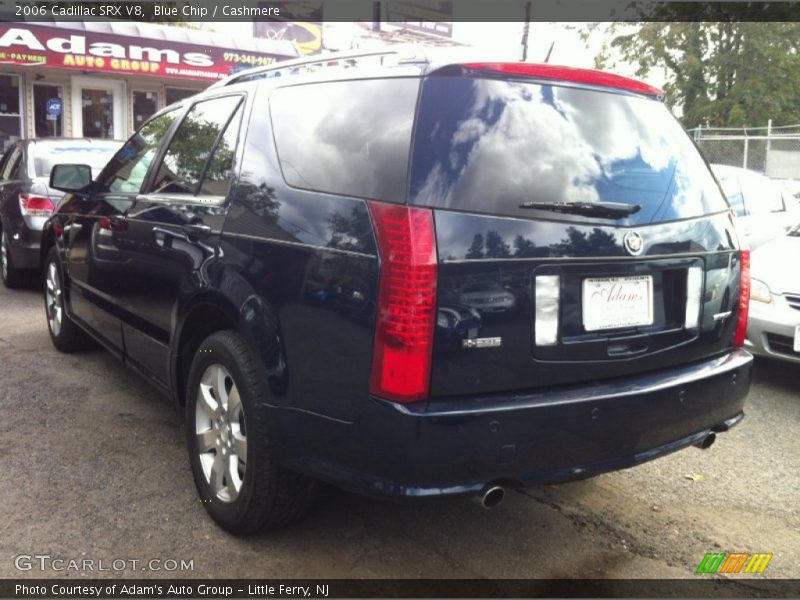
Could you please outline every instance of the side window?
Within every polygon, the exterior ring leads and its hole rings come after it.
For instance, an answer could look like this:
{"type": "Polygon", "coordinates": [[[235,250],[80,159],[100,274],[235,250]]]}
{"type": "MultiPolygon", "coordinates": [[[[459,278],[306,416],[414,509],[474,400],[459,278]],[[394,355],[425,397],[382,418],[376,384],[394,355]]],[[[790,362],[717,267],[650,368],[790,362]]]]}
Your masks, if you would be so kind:
{"type": "Polygon", "coordinates": [[[159,147],[164,141],[169,130],[177,115],[177,111],[170,111],[153,119],[146,124],[129,139],[111,160],[107,168],[103,180],[98,187],[98,192],[123,193],[136,193],[140,192],[149,167],[159,147]]]}
{"type": "Polygon", "coordinates": [[[213,196],[226,196],[230,185],[234,157],[243,109],[240,104],[225,130],[212,154],[198,193],[213,196]]]}
{"type": "Polygon", "coordinates": [[[195,194],[201,189],[200,183],[203,178],[203,193],[225,195],[229,181],[241,111],[241,96],[229,96],[199,102],[194,105],[178,128],[170,143],[153,184],[152,193],[195,194]]]}
{"type": "Polygon", "coordinates": [[[0,175],[0,180],[8,180],[15,179],[18,172],[22,156],[22,147],[18,145],[10,151],[10,154],[4,164],[2,172],[0,175]]]}
{"type": "Polygon", "coordinates": [[[276,89],[270,99],[270,109],[278,156],[285,181],[293,187],[336,194],[404,203],[406,196],[406,183],[412,132],[419,83],[417,79],[391,78],[383,79],[317,83],[276,89]]]}

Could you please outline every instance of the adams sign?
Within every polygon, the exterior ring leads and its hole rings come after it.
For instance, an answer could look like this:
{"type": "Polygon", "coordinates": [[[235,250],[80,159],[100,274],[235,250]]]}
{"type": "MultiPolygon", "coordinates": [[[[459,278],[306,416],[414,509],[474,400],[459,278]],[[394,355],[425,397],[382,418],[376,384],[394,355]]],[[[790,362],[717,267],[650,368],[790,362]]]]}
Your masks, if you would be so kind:
{"type": "Polygon", "coordinates": [[[149,40],[127,36],[106,34],[85,31],[7,23],[0,25],[0,64],[12,64],[36,68],[55,68],[151,75],[194,80],[214,80],[222,78],[244,66],[257,66],[269,64],[286,57],[275,55],[197,45],[158,39],[149,40]]]}

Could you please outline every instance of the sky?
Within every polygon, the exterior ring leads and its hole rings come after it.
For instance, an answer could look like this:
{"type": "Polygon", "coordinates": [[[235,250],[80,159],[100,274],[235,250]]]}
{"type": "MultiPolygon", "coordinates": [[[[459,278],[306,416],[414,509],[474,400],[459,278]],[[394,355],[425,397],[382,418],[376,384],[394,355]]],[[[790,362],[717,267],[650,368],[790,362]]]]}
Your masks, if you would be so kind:
{"type": "MultiPolygon", "coordinates": [[[[549,63],[584,68],[593,68],[595,56],[600,52],[604,39],[602,32],[593,34],[587,43],[581,39],[579,30],[583,23],[545,23],[535,22],[530,24],[528,43],[528,62],[543,62],[552,43],[553,45],[549,63]]],[[[457,22],[453,25],[453,39],[474,49],[484,59],[519,61],[522,56],[522,23],[485,23],[457,22]]],[[[352,23],[325,23],[323,44],[341,49],[349,49],[349,45],[360,28],[352,23]]],[[[252,36],[252,23],[213,23],[213,28],[218,31],[237,36],[252,36]]],[[[635,65],[619,63],[612,70],[621,75],[635,77],[635,65]]],[[[654,70],[644,79],[652,85],[663,86],[664,74],[654,70]]]]}

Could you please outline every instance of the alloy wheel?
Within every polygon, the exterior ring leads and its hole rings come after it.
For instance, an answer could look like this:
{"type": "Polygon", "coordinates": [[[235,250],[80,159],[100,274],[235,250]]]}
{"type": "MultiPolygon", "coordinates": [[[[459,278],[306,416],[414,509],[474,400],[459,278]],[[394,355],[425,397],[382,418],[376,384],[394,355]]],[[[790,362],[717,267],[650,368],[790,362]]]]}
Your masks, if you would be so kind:
{"type": "Polygon", "coordinates": [[[220,364],[212,364],[205,370],[198,386],[195,410],[195,431],[200,464],[205,478],[217,499],[224,502],[233,502],[238,498],[244,480],[247,458],[247,443],[244,413],[238,389],[228,370],[220,364]]]}
{"type": "Polygon", "coordinates": [[[48,323],[52,334],[57,337],[61,333],[63,308],[62,297],[62,291],[57,266],[55,262],[50,262],[47,269],[45,294],[48,323]]]}
{"type": "Polygon", "coordinates": [[[2,238],[0,238],[0,271],[2,272],[2,276],[3,280],[7,280],[8,276],[8,253],[6,239],[6,235],[2,233],[2,238]]]}

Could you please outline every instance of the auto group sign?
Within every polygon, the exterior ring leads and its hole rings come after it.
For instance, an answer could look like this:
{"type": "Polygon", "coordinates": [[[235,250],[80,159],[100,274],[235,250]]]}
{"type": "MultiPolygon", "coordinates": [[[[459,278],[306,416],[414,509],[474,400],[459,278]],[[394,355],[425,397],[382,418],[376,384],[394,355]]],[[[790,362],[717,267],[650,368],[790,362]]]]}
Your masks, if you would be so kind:
{"type": "Polygon", "coordinates": [[[243,67],[267,65],[286,57],[268,54],[244,52],[157,39],[151,40],[124,36],[40,26],[20,26],[14,23],[0,23],[0,65],[12,64],[30,67],[52,68],[110,72],[124,74],[141,74],[193,80],[217,80],[243,67]]]}

